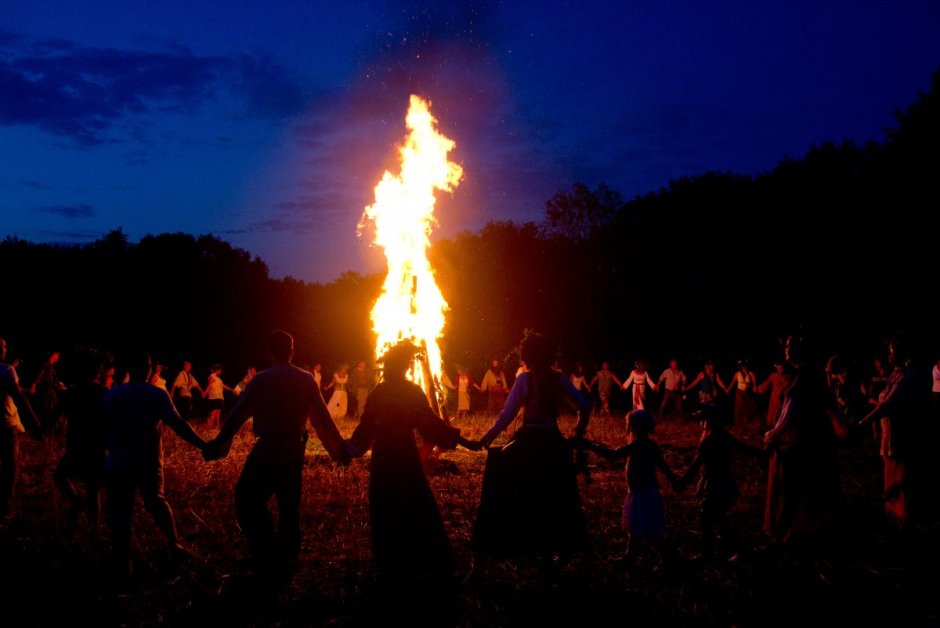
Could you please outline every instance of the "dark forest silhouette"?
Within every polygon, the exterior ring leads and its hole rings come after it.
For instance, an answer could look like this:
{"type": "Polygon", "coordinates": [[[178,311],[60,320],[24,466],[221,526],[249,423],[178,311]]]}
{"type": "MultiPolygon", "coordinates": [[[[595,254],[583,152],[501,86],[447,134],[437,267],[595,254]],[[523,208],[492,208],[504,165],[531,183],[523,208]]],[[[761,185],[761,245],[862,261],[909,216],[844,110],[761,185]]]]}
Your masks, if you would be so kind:
{"type": "MultiPolygon", "coordinates": [[[[676,180],[659,190],[624,202],[614,190],[577,184],[549,199],[542,223],[495,222],[434,245],[430,255],[449,306],[444,357],[473,367],[493,356],[503,357],[525,328],[541,328],[556,338],[568,359],[663,359],[675,352],[688,359],[730,360],[744,354],[759,358],[778,354],[777,339],[798,327],[820,346],[865,355],[883,348],[882,341],[899,327],[929,333],[928,346],[936,349],[932,279],[936,265],[936,230],[930,226],[940,198],[935,179],[940,166],[940,71],[930,90],[897,116],[897,123],[880,143],[824,143],[755,177],[718,171],[676,180]]],[[[221,361],[234,367],[264,360],[260,339],[273,327],[295,330],[299,363],[318,361],[328,364],[371,354],[369,311],[380,287],[380,277],[347,273],[327,285],[270,277],[263,261],[213,236],[194,237],[183,233],[148,236],[133,244],[119,229],[90,244],[75,246],[31,243],[11,236],[0,244],[7,302],[0,329],[15,348],[34,347],[22,370],[39,367],[42,351],[92,345],[114,348],[136,343],[152,348],[158,360],[221,361]]]]}

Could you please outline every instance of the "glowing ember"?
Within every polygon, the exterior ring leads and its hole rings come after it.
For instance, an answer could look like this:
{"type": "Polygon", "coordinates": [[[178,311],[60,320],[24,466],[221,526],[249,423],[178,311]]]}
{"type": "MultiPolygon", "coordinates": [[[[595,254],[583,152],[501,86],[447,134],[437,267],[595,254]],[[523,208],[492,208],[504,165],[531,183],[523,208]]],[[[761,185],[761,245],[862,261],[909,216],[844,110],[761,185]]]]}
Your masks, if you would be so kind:
{"type": "MultiPolygon", "coordinates": [[[[462,168],[446,158],[456,143],[435,130],[436,121],[429,111],[429,103],[412,94],[406,121],[409,133],[400,149],[401,167],[399,176],[386,171],[375,189],[375,203],[365,208],[359,227],[361,235],[363,224],[370,219],[375,225],[375,244],[383,248],[387,262],[387,273],[382,292],[372,311],[373,329],[377,336],[376,355],[381,356],[391,346],[404,339],[411,339],[419,346],[425,346],[432,375],[439,380],[442,368],[441,352],[437,342],[442,333],[447,305],[436,283],[426,253],[430,244],[429,236],[434,224],[435,189],[450,192],[460,181],[462,168]]],[[[427,390],[422,369],[416,364],[412,371],[412,378],[427,390]]]]}

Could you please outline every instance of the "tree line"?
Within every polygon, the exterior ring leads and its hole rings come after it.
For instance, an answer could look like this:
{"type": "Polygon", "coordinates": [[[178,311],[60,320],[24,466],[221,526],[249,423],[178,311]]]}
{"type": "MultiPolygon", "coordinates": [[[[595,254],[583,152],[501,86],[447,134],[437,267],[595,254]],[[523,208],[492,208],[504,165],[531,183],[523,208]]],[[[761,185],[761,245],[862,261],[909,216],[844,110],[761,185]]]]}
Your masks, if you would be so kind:
{"type": "MultiPolygon", "coordinates": [[[[823,348],[869,355],[899,329],[922,333],[925,348],[937,351],[935,292],[938,236],[932,220],[940,201],[935,179],[940,165],[940,71],[929,90],[896,115],[896,123],[879,143],[827,142],[755,176],[716,171],[675,180],[660,189],[628,200],[607,186],[578,184],[549,198],[541,222],[497,221],[434,244],[430,254],[444,295],[450,305],[444,343],[445,360],[480,369],[489,358],[505,358],[526,327],[552,334],[565,358],[584,361],[645,359],[660,362],[675,354],[694,359],[769,358],[777,352],[776,340],[796,330],[823,348]]],[[[326,284],[271,278],[263,261],[215,236],[174,233],[147,236],[134,244],[118,229],[89,244],[70,246],[29,242],[9,236],[0,245],[6,301],[0,331],[12,345],[37,353],[23,365],[40,364],[39,353],[90,345],[115,349],[136,344],[150,348],[158,360],[226,363],[236,367],[263,362],[262,339],[270,328],[283,327],[296,335],[299,363],[318,361],[328,364],[368,357],[372,348],[369,314],[382,278],[349,272],[326,284]]]]}

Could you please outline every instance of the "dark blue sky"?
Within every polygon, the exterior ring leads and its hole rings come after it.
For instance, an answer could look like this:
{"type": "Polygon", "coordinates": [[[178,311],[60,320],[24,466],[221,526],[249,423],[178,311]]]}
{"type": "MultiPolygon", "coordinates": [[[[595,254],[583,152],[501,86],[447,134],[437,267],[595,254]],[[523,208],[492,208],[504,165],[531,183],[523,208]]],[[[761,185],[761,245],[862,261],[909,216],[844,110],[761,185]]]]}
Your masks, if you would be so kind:
{"type": "Polygon", "coordinates": [[[465,179],[453,196],[439,200],[440,234],[478,228],[489,219],[539,220],[546,199],[575,182],[605,183],[629,198],[658,188],[674,178],[717,169],[756,174],[823,141],[880,139],[896,108],[908,106],[940,66],[940,4],[931,0],[868,2],[704,2],[663,0],[638,2],[277,2],[265,1],[191,2],[3,0],[0,15],[0,233],[37,241],[84,242],[120,226],[134,239],[159,232],[213,233],[265,259],[273,274],[327,282],[345,270],[379,270],[382,257],[356,238],[356,223],[402,135],[409,92],[429,98],[443,132],[458,142],[453,157],[464,166],[465,179]]]}

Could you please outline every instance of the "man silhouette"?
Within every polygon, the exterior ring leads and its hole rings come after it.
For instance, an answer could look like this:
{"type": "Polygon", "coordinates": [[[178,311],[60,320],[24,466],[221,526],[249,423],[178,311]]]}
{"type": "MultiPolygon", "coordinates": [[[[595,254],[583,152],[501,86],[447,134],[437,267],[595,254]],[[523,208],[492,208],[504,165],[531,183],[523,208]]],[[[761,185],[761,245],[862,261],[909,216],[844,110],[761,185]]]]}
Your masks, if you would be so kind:
{"type": "Polygon", "coordinates": [[[261,570],[281,571],[291,566],[299,555],[301,536],[299,516],[302,488],[302,475],[308,418],[332,458],[345,466],[350,462],[343,440],[332,419],[312,374],[291,364],[294,350],[293,336],[279,329],[269,336],[267,346],[273,365],[253,378],[224,422],[218,435],[206,446],[205,458],[211,460],[227,455],[232,439],[248,418],[253,417],[253,430],[258,439],[246,460],[235,490],[236,519],[248,539],[253,559],[261,570]],[[278,528],[275,534],[273,518],[266,504],[273,493],[278,501],[278,528]]]}
{"type": "Polygon", "coordinates": [[[162,421],[188,443],[203,451],[206,443],[180,416],[166,391],[148,383],[151,373],[151,358],[145,351],[134,351],[127,356],[125,364],[130,380],[110,390],[103,397],[103,412],[107,433],[107,476],[109,516],[117,567],[122,570],[129,568],[132,522],[136,495],[139,490],[145,507],[166,537],[174,560],[184,558],[189,553],[179,542],[172,510],[164,494],[162,434],[158,424],[162,421]]]}

